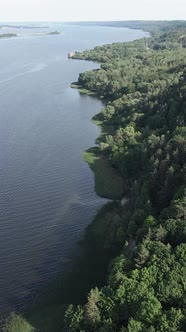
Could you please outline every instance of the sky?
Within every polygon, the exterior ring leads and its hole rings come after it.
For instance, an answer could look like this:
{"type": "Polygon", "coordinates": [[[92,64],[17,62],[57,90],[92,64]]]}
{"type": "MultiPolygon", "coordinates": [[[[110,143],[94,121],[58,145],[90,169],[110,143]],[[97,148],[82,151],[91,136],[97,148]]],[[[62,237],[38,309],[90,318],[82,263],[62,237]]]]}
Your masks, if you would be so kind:
{"type": "Polygon", "coordinates": [[[90,0],[31,0],[0,0],[0,22],[39,21],[86,21],[125,20],[133,20],[137,19],[142,20],[174,20],[178,19],[186,20],[186,0],[90,0]]]}

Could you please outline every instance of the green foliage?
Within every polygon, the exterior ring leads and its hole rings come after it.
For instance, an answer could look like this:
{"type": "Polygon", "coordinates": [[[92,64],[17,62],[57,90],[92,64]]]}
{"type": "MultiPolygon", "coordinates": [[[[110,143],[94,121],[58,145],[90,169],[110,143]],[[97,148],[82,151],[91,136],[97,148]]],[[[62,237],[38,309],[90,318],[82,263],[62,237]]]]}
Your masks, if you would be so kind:
{"type": "Polygon", "coordinates": [[[96,148],[90,148],[85,152],[83,153],[83,157],[93,171],[95,176],[95,190],[96,192],[99,196],[111,199],[120,199],[124,190],[124,183],[123,179],[120,174],[116,171],[104,156],[98,152],[96,148]],[[103,176],[104,173],[104,178],[103,176]]]}
{"type": "Polygon", "coordinates": [[[8,33],[4,34],[0,34],[0,40],[2,38],[6,38],[17,37],[17,34],[11,33],[8,33]]]}
{"type": "Polygon", "coordinates": [[[101,319],[100,312],[98,305],[100,294],[98,288],[94,288],[96,289],[92,289],[89,294],[87,303],[85,307],[85,321],[86,325],[90,327],[94,327],[98,325],[101,319]]]}
{"type": "Polygon", "coordinates": [[[21,316],[16,314],[17,313],[12,313],[8,319],[7,320],[3,328],[3,332],[32,332],[36,330],[21,316]]]}
{"type": "MultiPolygon", "coordinates": [[[[101,62],[101,69],[79,74],[79,84],[107,100],[107,104],[95,118],[108,128],[112,127],[112,131],[99,137],[97,151],[124,179],[123,193],[125,202],[100,218],[94,229],[89,226],[89,231],[93,230],[95,242],[91,243],[105,253],[120,254],[109,264],[107,284],[99,290],[95,288],[89,292],[87,303],[81,307],[81,318],[79,327],[76,331],[119,332],[167,332],[183,331],[186,324],[185,305],[186,277],[186,195],[185,188],[186,134],[185,124],[186,116],[186,53],[185,44],[186,22],[141,22],[135,21],[132,26],[147,28],[152,32],[153,37],[128,43],[118,43],[96,47],[92,50],[75,55],[77,57],[101,62]]],[[[106,22],[105,25],[130,26],[132,22],[106,22]]],[[[70,327],[74,319],[74,313],[80,312],[79,306],[69,317],[70,327]]]]}
{"type": "Polygon", "coordinates": [[[75,309],[73,305],[70,305],[66,311],[65,316],[65,324],[68,329],[69,332],[75,332],[82,331],[80,332],[86,331],[81,328],[82,326],[83,319],[84,313],[83,308],[80,307],[82,306],[77,306],[75,309]]]}

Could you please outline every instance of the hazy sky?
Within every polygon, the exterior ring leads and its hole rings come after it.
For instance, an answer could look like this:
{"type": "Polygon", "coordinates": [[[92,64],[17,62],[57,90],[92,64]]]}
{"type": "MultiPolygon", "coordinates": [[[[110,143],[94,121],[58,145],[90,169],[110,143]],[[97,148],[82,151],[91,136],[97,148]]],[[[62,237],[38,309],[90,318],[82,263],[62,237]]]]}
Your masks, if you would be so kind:
{"type": "Polygon", "coordinates": [[[182,19],[186,20],[186,0],[90,0],[92,1],[86,0],[0,0],[0,21],[67,21],[90,20],[130,20],[134,19],[159,20],[182,19]]]}

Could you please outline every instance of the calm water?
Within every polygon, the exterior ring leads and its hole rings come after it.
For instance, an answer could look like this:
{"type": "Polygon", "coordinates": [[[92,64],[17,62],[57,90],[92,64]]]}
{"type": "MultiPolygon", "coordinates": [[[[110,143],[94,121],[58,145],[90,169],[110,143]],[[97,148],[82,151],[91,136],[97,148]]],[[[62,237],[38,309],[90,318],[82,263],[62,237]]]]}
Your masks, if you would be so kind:
{"type": "Polygon", "coordinates": [[[131,40],[144,36],[144,33],[136,30],[109,28],[66,26],[57,25],[51,28],[63,31],[63,35],[43,36],[33,36],[31,31],[21,31],[21,37],[12,39],[0,40],[0,316],[16,308],[23,308],[30,294],[42,287],[60,271],[65,268],[65,264],[76,242],[82,235],[85,228],[91,221],[97,210],[105,202],[94,193],[94,176],[82,158],[82,152],[94,144],[95,140],[99,133],[99,129],[90,121],[91,117],[101,109],[102,105],[101,101],[85,96],[80,96],[76,90],[70,88],[70,82],[76,81],[80,72],[99,67],[92,62],[67,60],[67,52],[74,50],[81,50],[106,43],[131,40]]]}

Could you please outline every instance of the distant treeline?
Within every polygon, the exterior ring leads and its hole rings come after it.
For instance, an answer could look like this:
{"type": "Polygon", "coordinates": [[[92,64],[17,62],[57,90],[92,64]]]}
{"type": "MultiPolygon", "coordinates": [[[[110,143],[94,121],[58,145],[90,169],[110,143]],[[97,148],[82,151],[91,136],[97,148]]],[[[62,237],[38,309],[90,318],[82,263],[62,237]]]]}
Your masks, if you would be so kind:
{"type": "Polygon", "coordinates": [[[6,38],[17,37],[17,34],[12,33],[8,33],[6,34],[0,34],[0,38],[6,38]]]}
{"type": "Polygon", "coordinates": [[[72,22],[68,24],[75,24],[83,26],[103,26],[118,27],[122,28],[141,29],[147,31],[154,35],[158,32],[161,34],[167,31],[178,29],[185,29],[186,23],[186,21],[180,21],[182,20],[174,21],[148,21],[131,20],[127,21],[108,21],[100,22],[102,21],[72,22]]]}

